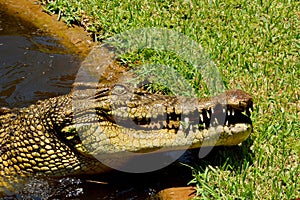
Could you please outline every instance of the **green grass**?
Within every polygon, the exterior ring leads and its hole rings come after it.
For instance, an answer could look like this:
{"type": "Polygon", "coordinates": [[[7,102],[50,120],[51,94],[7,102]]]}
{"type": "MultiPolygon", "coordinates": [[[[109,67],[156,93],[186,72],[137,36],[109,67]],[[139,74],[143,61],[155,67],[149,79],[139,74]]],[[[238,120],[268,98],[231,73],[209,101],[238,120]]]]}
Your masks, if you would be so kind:
{"type": "MultiPolygon", "coordinates": [[[[254,131],[249,140],[241,147],[227,148],[216,151],[215,155],[206,158],[200,163],[195,163],[192,171],[195,178],[191,182],[197,185],[197,194],[199,199],[294,199],[300,197],[300,168],[299,164],[300,146],[300,63],[299,59],[300,49],[300,2],[295,0],[287,1],[233,1],[229,0],[225,1],[195,1],[191,0],[179,1],[138,1],[130,2],[126,1],[78,0],[63,0],[49,1],[43,0],[46,11],[58,14],[59,18],[70,24],[81,24],[97,40],[101,41],[115,34],[131,29],[141,27],[164,27],[172,29],[184,34],[201,44],[217,65],[223,77],[224,82],[227,88],[241,88],[254,96],[255,106],[252,118],[254,126],[254,131]]],[[[176,61],[176,56],[165,54],[159,55],[149,50],[137,54],[133,53],[123,57],[123,64],[132,65],[146,58],[166,65],[187,66],[180,69],[184,76],[191,79],[190,83],[201,91],[205,89],[201,84],[201,80],[189,76],[196,75],[190,71],[189,64],[179,60],[176,61]]]]}

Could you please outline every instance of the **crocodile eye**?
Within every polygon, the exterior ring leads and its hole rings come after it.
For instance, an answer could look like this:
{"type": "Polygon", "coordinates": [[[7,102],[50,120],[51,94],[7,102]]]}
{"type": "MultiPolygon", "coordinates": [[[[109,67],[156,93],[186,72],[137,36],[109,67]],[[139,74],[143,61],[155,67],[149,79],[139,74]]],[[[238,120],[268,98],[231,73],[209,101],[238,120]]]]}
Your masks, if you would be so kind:
{"type": "Polygon", "coordinates": [[[127,88],[125,86],[118,84],[116,84],[113,89],[112,92],[113,95],[123,95],[127,93],[127,88]]]}

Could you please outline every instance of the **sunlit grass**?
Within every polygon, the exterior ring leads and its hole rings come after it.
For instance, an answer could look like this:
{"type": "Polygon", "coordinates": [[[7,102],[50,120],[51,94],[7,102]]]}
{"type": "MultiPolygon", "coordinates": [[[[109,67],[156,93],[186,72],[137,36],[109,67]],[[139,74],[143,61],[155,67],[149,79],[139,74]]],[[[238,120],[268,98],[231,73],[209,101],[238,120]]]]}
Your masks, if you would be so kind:
{"type": "MultiPolygon", "coordinates": [[[[131,29],[141,27],[164,27],[172,29],[184,34],[201,44],[217,65],[223,76],[224,82],[227,88],[241,88],[254,96],[255,106],[252,118],[254,127],[254,131],[249,140],[242,147],[218,150],[213,159],[204,159],[202,163],[195,163],[193,170],[194,179],[192,182],[197,185],[198,199],[294,199],[300,197],[299,165],[300,145],[300,63],[299,59],[300,45],[300,1],[229,1],[195,1],[189,0],[172,2],[172,1],[130,1],[74,0],[45,1],[45,11],[58,14],[58,18],[69,24],[81,24],[97,40],[101,41],[115,34],[131,29]]],[[[159,63],[188,66],[180,70],[189,77],[189,65],[170,56],[152,54],[148,59],[156,59],[159,63]]],[[[132,54],[125,57],[124,64],[132,65],[138,60],[143,60],[148,53],[142,52],[142,54],[132,54]]],[[[192,81],[193,88],[201,88],[201,82],[192,81]]]]}

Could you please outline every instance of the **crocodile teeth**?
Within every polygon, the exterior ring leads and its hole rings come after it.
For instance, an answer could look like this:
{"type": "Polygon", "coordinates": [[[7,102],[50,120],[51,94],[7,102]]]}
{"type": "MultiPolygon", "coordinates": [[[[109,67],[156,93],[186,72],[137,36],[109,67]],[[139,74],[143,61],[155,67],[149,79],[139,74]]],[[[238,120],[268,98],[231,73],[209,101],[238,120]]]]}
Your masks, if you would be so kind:
{"type": "Polygon", "coordinates": [[[180,124],[179,129],[182,130],[183,130],[183,128],[182,124],[180,124]]]}
{"type": "Polygon", "coordinates": [[[228,117],[231,113],[230,112],[230,110],[227,110],[228,117]]]}
{"type": "Polygon", "coordinates": [[[214,114],[214,110],[215,109],[211,108],[211,113],[214,114]]]}
{"type": "Polygon", "coordinates": [[[251,114],[250,109],[252,108],[248,109],[247,108],[246,113],[249,117],[251,114]]]}
{"type": "Polygon", "coordinates": [[[210,118],[210,114],[211,113],[207,112],[207,117],[210,118]]]}
{"type": "Polygon", "coordinates": [[[157,123],[156,126],[159,130],[160,129],[162,128],[160,123],[157,123]]]}
{"type": "Polygon", "coordinates": [[[218,119],[216,117],[215,120],[214,120],[216,124],[219,124],[218,119]]]}
{"type": "Polygon", "coordinates": [[[226,109],[224,108],[222,110],[224,114],[226,111],[226,109]]]}
{"type": "Polygon", "coordinates": [[[228,124],[228,119],[225,124],[227,127],[229,123],[228,124]]]}
{"type": "Polygon", "coordinates": [[[235,115],[235,111],[233,109],[232,111],[232,115],[235,115]]]}
{"type": "Polygon", "coordinates": [[[203,122],[203,115],[201,113],[200,116],[201,122],[203,122]]]}
{"type": "Polygon", "coordinates": [[[189,123],[189,119],[190,118],[186,117],[185,116],[184,121],[187,125],[189,123]]]}

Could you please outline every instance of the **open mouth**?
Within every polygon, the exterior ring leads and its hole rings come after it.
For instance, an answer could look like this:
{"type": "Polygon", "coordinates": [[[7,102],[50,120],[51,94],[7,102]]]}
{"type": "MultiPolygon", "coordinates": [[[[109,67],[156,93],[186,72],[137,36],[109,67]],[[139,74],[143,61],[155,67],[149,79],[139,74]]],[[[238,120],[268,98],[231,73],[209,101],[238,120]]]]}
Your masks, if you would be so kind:
{"type": "Polygon", "coordinates": [[[220,125],[229,127],[239,123],[252,124],[250,117],[253,109],[253,105],[250,101],[247,106],[234,107],[229,105],[224,106],[220,104],[218,104],[214,107],[206,109],[202,109],[201,111],[196,110],[188,114],[189,115],[178,114],[177,115],[175,111],[171,112],[166,111],[162,114],[152,113],[150,112],[144,115],[144,117],[139,117],[127,115],[122,115],[114,114],[115,112],[105,113],[105,119],[113,123],[123,127],[128,128],[139,130],[161,130],[159,129],[175,130],[175,134],[179,130],[194,130],[196,129],[201,130],[206,129],[210,127],[215,127],[220,125]]]}

